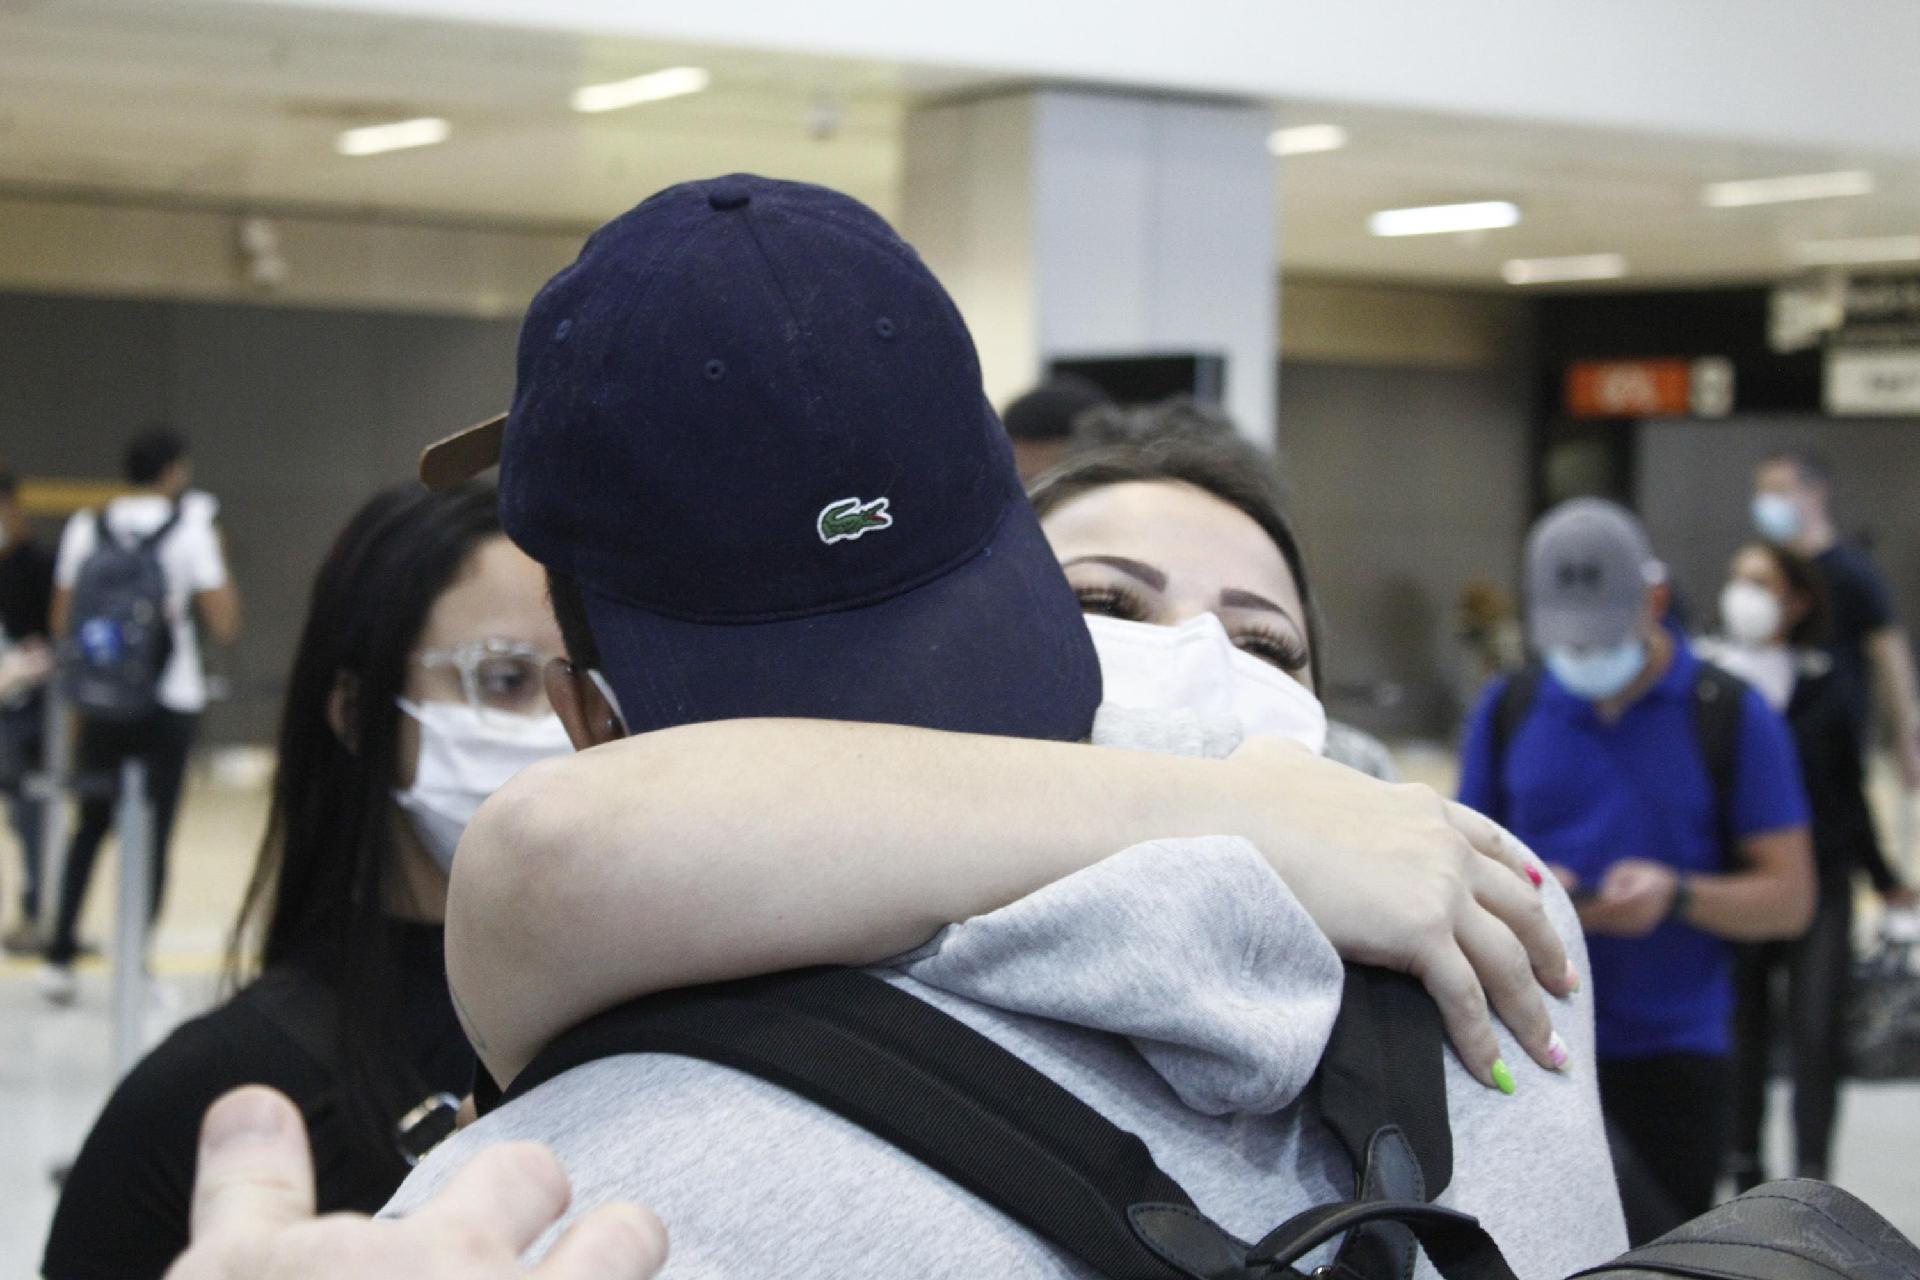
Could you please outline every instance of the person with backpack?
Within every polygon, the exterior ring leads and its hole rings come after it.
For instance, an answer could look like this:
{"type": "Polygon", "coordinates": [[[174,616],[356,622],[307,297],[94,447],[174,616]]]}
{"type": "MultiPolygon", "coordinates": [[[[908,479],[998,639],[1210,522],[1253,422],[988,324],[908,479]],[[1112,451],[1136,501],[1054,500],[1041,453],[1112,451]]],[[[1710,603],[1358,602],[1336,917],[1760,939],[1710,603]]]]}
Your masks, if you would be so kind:
{"type": "MultiPolygon", "coordinates": [[[[1264,737],[1219,762],[1156,752],[1204,754],[1191,712],[1141,710],[1116,729],[1096,721],[1104,667],[1080,604],[1023,494],[959,315],[917,258],[870,209],[823,189],[737,175],[668,189],[601,230],[528,312],[513,412],[444,451],[483,465],[491,432],[509,535],[545,563],[570,662],[551,671],[552,696],[582,754],[564,767],[619,773],[637,821],[611,824],[541,764],[488,802],[463,840],[449,903],[449,972],[480,1056],[514,1094],[428,1158],[386,1212],[402,1215],[489,1142],[536,1133],[562,1156],[586,1203],[635,1190],[673,1224],[672,1275],[1099,1275],[1102,1244],[1013,1203],[1035,1188],[1090,1187],[1042,1158],[1025,1134],[1104,1184],[1131,1172],[1248,1238],[1362,1185],[1488,1205],[1523,1242],[1530,1273],[1607,1256],[1622,1240],[1589,1073],[1559,1071],[1554,1025],[1580,1053],[1588,1007],[1576,996],[1446,1058],[1439,1011],[1410,978],[1403,1013],[1373,1026],[1416,1045],[1417,1068],[1400,1078],[1388,1053],[1331,1055],[1354,1073],[1315,1074],[1330,1028],[1348,1008],[1336,938],[1397,967],[1460,976],[1487,1017],[1470,953],[1484,954],[1515,1000],[1575,988],[1552,912],[1572,929],[1571,906],[1492,825],[1420,788],[1393,788],[1264,737]],[[832,957],[837,919],[898,960],[751,987],[730,1029],[767,1037],[753,1069],[699,1052],[699,1026],[662,1053],[593,1018],[543,1050],[495,1039],[503,998],[570,999],[550,961],[555,927],[646,950],[686,974],[719,963],[740,974],[832,957]],[[839,1109],[898,1101],[903,1125],[973,1116],[990,1129],[956,1148],[839,1109]],[[1552,1169],[1584,1163],[1564,1224],[1526,1232],[1527,1210],[1565,1191],[1552,1169]],[[567,828],[627,859],[563,870],[546,858],[567,828]],[[850,996],[872,1020],[823,1036],[809,1026],[850,996]],[[1437,1152],[1457,1096],[1473,1161],[1437,1152]],[[677,905],[627,892],[627,871],[659,870],[677,905]],[[1408,1130],[1361,1119],[1391,1096],[1406,1101],[1408,1130]],[[834,1045],[873,1056],[845,1070],[804,1051],[834,1045]],[[941,1157],[961,1147],[994,1165],[959,1178],[941,1157]],[[507,920],[515,896],[549,924],[507,920]],[[902,1088],[893,1068],[944,1077],[902,1088]]],[[[1241,653],[1266,724],[1306,727],[1319,705],[1288,669],[1295,646],[1268,640],[1272,663],[1241,653]]],[[[1140,626],[1138,640],[1181,639],[1166,673],[1201,679],[1240,652],[1206,629],[1140,626]]],[[[1283,551],[1255,526],[1260,585],[1283,598],[1283,551]]],[[[1080,1221],[1094,1237],[1128,1230],[1125,1212],[1080,1221]]]]}
{"type": "Polygon", "coordinates": [[[185,441],[171,428],[156,425],[135,435],[125,451],[125,478],[134,491],[69,519],[57,553],[51,623],[59,649],[63,690],[79,720],[76,772],[93,787],[81,797],[79,823],[66,858],[53,933],[47,940],[39,989],[55,1005],[71,1004],[77,991],[72,965],[78,950],[77,923],[100,845],[113,826],[119,769],[128,759],[142,762],[153,815],[151,911],[156,918],[164,893],[169,843],[197,721],[208,700],[200,632],[222,645],[233,643],[240,625],[238,596],[228,574],[211,497],[190,490],[191,466],[185,441]]]}
{"type": "Polygon", "coordinates": [[[1637,1242],[1710,1207],[1729,1139],[1731,1089],[1732,943],[1797,937],[1811,921],[1815,895],[1807,800],[1788,727],[1757,691],[1697,658],[1684,635],[1666,621],[1671,589],[1640,521],[1615,503],[1579,498],[1547,512],[1530,531],[1525,554],[1526,618],[1536,664],[1492,683],[1472,716],[1463,748],[1459,799],[1502,823],[1550,864],[1576,901],[1593,965],[1599,1081],[1604,1111],[1676,1216],[1662,1224],[1634,1212],[1644,1198],[1629,1194],[1629,1228],[1637,1242]]]}

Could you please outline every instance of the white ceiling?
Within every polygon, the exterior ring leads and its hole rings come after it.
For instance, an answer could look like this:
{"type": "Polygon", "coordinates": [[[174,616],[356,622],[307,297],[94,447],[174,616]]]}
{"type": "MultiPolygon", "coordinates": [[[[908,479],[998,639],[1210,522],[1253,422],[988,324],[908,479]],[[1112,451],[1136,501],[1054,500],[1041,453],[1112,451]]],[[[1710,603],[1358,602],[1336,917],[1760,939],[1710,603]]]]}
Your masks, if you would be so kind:
{"type": "MultiPolygon", "coordinates": [[[[0,0],[0,190],[422,214],[544,227],[590,227],[672,181],[740,168],[836,185],[889,213],[896,210],[901,121],[917,97],[984,87],[960,75],[887,64],[178,0],[0,0]],[[702,94],[594,117],[570,112],[566,97],[576,86],[686,63],[708,67],[714,87],[702,94]],[[443,145],[359,160],[334,155],[332,138],[343,127],[419,115],[448,117],[455,136],[443,145]]],[[[1499,267],[1506,258],[1618,251],[1629,259],[1632,284],[1774,279],[1793,270],[1792,245],[1804,239],[1920,233],[1920,159],[1798,150],[1408,112],[1276,103],[1275,123],[1339,122],[1352,134],[1347,150],[1275,162],[1283,212],[1276,235],[1286,269],[1317,274],[1501,288],[1499,267]],[[1702,181],[1855,167],[1871,168],[1881,187],[1874,196],[1747,209],[1705,210],[1697,197],[1702,181]],[[1379,208],[1479,199],[1511,199],[1524,211],[1519,227],[1470,235],[1377,239],[1365,234],[1365,215],[1379,208]]]]}

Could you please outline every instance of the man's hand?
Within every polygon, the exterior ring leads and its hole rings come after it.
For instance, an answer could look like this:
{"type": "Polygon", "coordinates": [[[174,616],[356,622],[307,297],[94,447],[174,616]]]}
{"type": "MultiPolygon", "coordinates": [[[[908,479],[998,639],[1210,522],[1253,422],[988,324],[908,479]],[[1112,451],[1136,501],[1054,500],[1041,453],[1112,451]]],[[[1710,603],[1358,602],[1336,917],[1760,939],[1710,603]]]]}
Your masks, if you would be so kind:
{"type": "Polygon", "coordinates": [[[1250,828],[1264,811],[1265,833],[1251,837],[1344,959],[1407,972],[1420,980],[1437,1002],[1461,1060],[1482,1083],[1495,1084],[1493,1065],[1499,1055],[1489,1005],[1536,1061],[1552,1070],[1567,1063],[1539,989],[1569,995],[1579,981],[1539,898],[1544,872],[1516,841],[1490,820],[1419,785],[1388,785],[1275,739],[1253,739],[1227,761],[1246,770],[1250,828]],[[1280,769],[1297,775],[1284,793],[1273,783],[1280,769]]]}
{"type": "Polygon", "coordinates": [[[1624,859],[1611,867],[1605,874],[1595,895],[1579,907],[1580,918],[1588,932],[1607,936],[1637,938],[1646,936],[1667,918],[1679,885],[1678,873],[1669,865],[1642,859],[1624,859]]]}
{"type": "Polygon", "coordinates": [[[313,1171],[303,1121],[286,1097],[259,1085],[230,1091],[212,1106],[203,1123],[191,1209],[191,1246],[167,1273],[166,1280],[541,1280],[647,1280],[666,1257],[666,1232],[651,1212],[625,1203],[606,1204],[572,1225],[539,1266],[523,1269],[517,1256],[565,1212],[570,1195],[567,1178],[552,1154],[538,1144],[516,1143],[489,1148],[467,1165],[424,1209],[401,1221],[375,1221],[348,1214],[315,1217],[313,1171]]]}

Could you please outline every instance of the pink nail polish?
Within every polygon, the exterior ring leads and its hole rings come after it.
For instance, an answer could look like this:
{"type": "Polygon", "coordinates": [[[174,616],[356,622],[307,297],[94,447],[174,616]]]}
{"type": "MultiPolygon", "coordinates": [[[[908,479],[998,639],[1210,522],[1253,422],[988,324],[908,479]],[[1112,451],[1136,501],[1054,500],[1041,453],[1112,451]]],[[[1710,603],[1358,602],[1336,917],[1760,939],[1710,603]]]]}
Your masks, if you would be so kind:
{"type": "Polygon", "coordinates": [[[1541,887],[1543,883],[1543,877],[1538,868],[1529,863],[1525,865],[1525,872],[1530,882],[1536,889],[1541,887]]]}
{"type": "Polygon", "coordinates": [[[1556,1031],[1550,1038],[1547,1052],[1549,1061],[1555,1070],[1564,1070],[1570,1061],[1571,1056],[1560,1035],[1556,1031]]]}

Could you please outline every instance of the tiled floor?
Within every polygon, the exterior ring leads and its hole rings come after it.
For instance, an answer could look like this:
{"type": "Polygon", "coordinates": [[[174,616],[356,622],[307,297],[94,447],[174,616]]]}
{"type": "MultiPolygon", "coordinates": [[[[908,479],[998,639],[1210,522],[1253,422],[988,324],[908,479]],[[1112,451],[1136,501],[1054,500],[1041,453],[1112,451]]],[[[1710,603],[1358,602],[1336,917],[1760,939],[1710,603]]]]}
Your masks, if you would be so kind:
{"type": "MultiPolygon", "coordinates": [[[[0,962],[0,1280],[27,1280],[36,1275],[39,1252],[56,1197],[47,1172],[73,1154],[110,1086],[106,972],[98,965],[83,969],[80,1001],[70,1010],[49,1010],[34,993],[32,967],[17,961],[0,962]]],[[[156,992],[147,1023],[152,1038],[215,997],[222,950],[262,825],[264,802],[257,788],[226,786],[196,775],[178,834],[173,882],[155,953],[156,992]]],[[[1920,1105],[1920,1084],[1849,1087],[1843,1117],[1836,1176],[1910,1234],[1920,1239],[1920,1105]]],[[[112,902],[110,860],[104,858],[84,933],[97,938],[108,934],[107,910],[112,902]]],[[[1439,785],[1447,784],[1452,762],[1440,751],[1402,753],[1408,773],[1439,785]]],[[[11,910],[17,867],[10,848],[0,852],[0,888],[11,910]]],[[[1775,1150],[1782,1140],[1781,1107],[1776,1107],[1775,1150]]]]}

